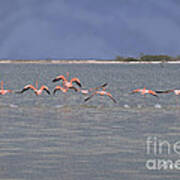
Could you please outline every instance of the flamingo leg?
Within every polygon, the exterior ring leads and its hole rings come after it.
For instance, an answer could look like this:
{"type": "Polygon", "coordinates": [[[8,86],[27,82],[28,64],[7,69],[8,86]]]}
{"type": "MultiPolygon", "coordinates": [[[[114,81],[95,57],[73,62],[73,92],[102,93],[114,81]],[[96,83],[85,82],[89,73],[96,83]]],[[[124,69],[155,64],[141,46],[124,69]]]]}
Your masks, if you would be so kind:
{"type": "Polygon", "coordinates": [[[104,108],[105,106],[105,102],[103,100],[103,96],[100,96],[100,108],[104,108]]]}
{"type": "Polygon", "coordinates": [[[176,112],[178,109],[178,98],[176,94],[176,112]]]}
{"type": "Polygon", "coordinates": [[[146,108],[147,104],[146,99],[146,95],[144,94],[143,93],[144,97],[143,100],[144,98],[144,105],[146,108]]]}
{"type": "Polygon", "coordinates": [[[67,103],[67,99],[68,99],[67,93],[64,93],[63,98],[63,102],[66,103],[67,103]]]}

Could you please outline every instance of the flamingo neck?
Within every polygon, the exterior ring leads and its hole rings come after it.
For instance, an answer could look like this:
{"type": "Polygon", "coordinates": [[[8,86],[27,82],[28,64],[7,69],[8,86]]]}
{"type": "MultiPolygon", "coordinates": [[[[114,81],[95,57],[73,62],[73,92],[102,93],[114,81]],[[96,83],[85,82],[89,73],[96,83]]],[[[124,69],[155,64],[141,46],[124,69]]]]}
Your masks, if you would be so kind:
{"type": "Polygon", "coordinates": [[[3,81],[1,81],[1,90],[3,90],[3,81]]]}
{"type": "Polygon", "coordinates": [[[36,89],[38,89],[38,81],[36,81],[36,89]]]}
{"type": "Polygon", "coordinates": [[[69,78],[69,72],[67,72],[66,76],[67,74],[67,81],[69,78]]]}

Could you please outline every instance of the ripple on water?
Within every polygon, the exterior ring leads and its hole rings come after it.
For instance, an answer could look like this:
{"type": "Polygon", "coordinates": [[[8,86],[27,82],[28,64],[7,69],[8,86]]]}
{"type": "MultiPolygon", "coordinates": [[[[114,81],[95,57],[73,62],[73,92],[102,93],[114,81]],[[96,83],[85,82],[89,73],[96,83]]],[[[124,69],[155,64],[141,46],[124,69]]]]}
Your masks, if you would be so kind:
{"type": "Polygon", "coordinates": [[[14,108],[18,108],[18,105],[12,104],[10,104],[9,107],[14,108]]]}
{"type": "Polygon", "coordinates": [[[131,108],[128,104],[124,104],[124,108],[128,108],[127,109],[131,108]]]}
{"type": "Polygon", "coordinates": [[[163,107],[159,104],[155,104],[154,107],[158,109],[161,109],[163,107]]]}

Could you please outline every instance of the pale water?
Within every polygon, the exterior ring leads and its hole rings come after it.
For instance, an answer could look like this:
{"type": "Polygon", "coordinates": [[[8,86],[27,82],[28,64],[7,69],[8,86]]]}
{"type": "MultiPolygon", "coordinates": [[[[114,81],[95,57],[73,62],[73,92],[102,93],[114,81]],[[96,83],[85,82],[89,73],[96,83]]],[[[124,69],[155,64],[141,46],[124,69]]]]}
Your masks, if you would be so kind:
{"type": "Polygon", "coordinates": [[[22,179],[26,180],[31,179],[56,180],[102,180],[150,180],[154,179],[159,180],[179,179],[180,170],[174,169],[149,170],[146,166],[146,162],[150,159],[163,159],[175,161],[180,159],[179,154],[173,151],[168,155],[165,147],[161,154],[155,155],[152,151],[148,155],[146,151],[147,147],[146,142],[148,137],[160,140],[167,140],[171,146],[180,140],[180,98],[172,94],[160,95],[160,99],[149,95],[145,97],[137,94],[131,95],[128,94],[132,89],[145,87],[156,90],[176,88],[180,88],[180,65],[122,65],[70,64],[59,65],[41,64],[0,64],[0,80],[4,80],[4,87],[9,89],[20,90],[25,84],[34,83],[38,80],[39,86],[43,84],[47,85],[51,91],[58,83],[51,82],[54,77],[60,74],[64,74],[68,71],[71,77],[79,77],[84,88],[88,88],[95,87],[107,82],[108,86],[107,90],[112,93],[118,103],[114,104],[108,97],[101,97],[97,96],[85,103],[84,96],[72,91],[65,95],[59,92],[54,96],[44,94],[40,96],[35,96],[32,91],[28,91],[23,94],[10,94],[0,97],[0,179],[22,179]]]}

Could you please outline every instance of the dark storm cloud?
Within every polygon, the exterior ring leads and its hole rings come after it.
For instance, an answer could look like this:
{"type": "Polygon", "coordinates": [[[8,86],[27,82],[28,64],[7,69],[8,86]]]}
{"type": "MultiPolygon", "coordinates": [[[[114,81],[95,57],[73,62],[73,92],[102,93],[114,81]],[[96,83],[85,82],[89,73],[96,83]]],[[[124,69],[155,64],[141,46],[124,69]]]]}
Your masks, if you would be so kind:
{"type": "Polygon", "coordinates": [[[155,54],[165,54],[176,55],[180,54],[180,23],[179,19],[180,15],[179,11],[180,3],[176,0],[125,0],[115,0],[111,1],[101,0],[96,1],[84,0],[73,1],[73,0],[66,1],[60,0],[38,0],[40,1],[32,0],[8,0],[4,1],[0,1],[0,58],[68,58],[72,57],[79,58],[88,57],[107,58],[111,58],[117,55],[132,56],[138,56],[140,52],[155,54]]]}

